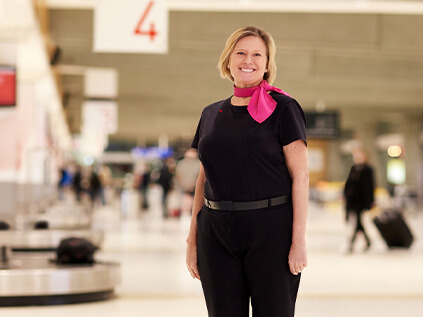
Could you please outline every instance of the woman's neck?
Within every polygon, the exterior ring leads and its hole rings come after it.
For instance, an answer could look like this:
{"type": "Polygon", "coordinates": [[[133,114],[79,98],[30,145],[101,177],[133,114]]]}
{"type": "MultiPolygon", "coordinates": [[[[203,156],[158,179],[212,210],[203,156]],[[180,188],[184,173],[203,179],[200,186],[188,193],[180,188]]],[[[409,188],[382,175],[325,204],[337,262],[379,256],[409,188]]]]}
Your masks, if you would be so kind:
{"type": "Polygon", "coordinates": [[[232,96],[231,100],[231,104],[235,106],[244,106],[248,105],[249,101],[250,101],[251,97],[242,97],[232,96]]]}

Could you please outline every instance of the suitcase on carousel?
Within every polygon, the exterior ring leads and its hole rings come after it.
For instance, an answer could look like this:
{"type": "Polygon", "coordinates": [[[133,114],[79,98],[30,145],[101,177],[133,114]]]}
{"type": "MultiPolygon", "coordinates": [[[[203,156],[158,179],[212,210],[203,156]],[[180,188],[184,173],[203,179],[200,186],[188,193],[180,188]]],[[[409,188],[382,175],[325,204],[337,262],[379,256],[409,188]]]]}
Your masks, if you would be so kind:
{"type": "Polygon", "coordinates": [[[384,211],[373,219],[373,221],[386,243],[389,248],[409,248],[413,242],[414,238],[411,232],[400,211],[392,209],[384,211]]]}

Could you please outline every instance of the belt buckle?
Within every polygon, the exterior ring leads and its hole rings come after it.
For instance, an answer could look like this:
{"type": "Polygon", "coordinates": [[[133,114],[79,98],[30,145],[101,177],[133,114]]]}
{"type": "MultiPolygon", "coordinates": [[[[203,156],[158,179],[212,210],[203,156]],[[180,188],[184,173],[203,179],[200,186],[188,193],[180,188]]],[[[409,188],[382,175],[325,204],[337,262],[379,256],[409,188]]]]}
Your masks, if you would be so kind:
{"type": "Polygon", "coordinates": [[[211,204],[209,200],[207,199],[205,199],[205,203],[206,207],[211,208],[211,204]]]}

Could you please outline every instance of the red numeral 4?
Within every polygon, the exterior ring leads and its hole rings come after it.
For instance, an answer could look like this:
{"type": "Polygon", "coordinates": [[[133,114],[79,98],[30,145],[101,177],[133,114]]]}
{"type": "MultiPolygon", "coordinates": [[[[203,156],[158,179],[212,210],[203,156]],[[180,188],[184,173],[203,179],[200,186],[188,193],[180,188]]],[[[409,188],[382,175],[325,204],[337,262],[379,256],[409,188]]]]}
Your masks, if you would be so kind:
{"type": "Polygon", "coordinates": [[[141,29],[142,26],[144,22],[154,3],[154,1],[150,1],[147,6],[141,18],[138,23],[137,27],[135,28],[134,33],[140,35],[146,35],[150,36],[150,40],[153,41],[154,41],[154,39],[157,35],[157,30],[156,32],[154,23],[152,23],[150,24],[150,28],[149,30],[145,30],[141,29]]]}

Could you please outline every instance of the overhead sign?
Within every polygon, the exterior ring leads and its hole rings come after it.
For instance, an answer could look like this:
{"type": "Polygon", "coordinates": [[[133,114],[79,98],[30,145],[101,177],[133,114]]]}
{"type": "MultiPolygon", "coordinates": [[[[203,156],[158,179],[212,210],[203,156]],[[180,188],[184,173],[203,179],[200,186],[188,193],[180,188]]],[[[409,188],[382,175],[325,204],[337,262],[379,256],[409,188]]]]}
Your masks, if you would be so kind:
{"type": "Polygon", "coordinates": [[[307,124],[307,137],[310,138],[335,139],[339,137],[339,117],[337,112],[305,112],[307,124]]]}
{"type": "Polygon", "coordinates": [[[95,9],[94,28],[94,52],[125,53],[167,53],[168,31],[168,12],[166,0],[97,0],[95,9]]]}
{"type": "Polygon", "coordinates": [[[117,109],[117,103],[113,101],[103,100],[88,100],[83,103],[83,125],[85,130],[100,132],[107,134],[112,134],[116,133],[118,128],[117,109]]]}
{"type": "Polygon", "coordinates": [[[16,105],[16,72],[14,67],[4,66],[6,67],[0,66],[0,106],[12,106],[16,105]]]}

